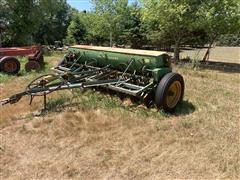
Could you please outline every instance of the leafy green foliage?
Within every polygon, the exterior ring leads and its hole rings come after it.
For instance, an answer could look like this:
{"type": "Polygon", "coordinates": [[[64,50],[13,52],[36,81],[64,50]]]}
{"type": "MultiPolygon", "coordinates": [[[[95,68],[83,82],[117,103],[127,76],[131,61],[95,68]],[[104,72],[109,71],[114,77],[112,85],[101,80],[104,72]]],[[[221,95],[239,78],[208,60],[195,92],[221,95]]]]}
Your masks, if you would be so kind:
{"type": "Polygon", "coordinates": [[[134,3],[134,4],[128,7],[128,11],[125,13],[128,13],[127,17],[128,17],[125,22],[125,27],[123,33],[123,34],[121,37],[123,40],[125,44],[130,44],[132,48],[140,48],[146,43],[146,39],[147,33],[146,35],[147,25],[145,24],[141,21],[141,17],[142,15],[140,6],[136,3],[134,3]]]}
{"type": "MultiPolygon", "coordinates": [[[[120,36],[122,35],[125,25],[125,23],[128,17],[128,13],[126,13],[128,10],[128,0],[92,0],[92,5],[93,3],[95,13],[99,16],[101,17],[99,23],[99,24],[101,31],[99,32],[102,36],[103,38],[111,40],[113,39],[114,42],[118,44],[121,43],[120,36]]],[[[112,45],[111,41],[110,43],[112,45]]]]}
{"type": "Polygon", "coordinates": [[[173,45],[174,45],[174,56],[175,60],[179,60],[179,49],[180,45],[185,44],[190,41],[194,41],[197,43],[201,43],[205,44],[207,41],[211,46],[219,35],[229,33],[236,33],[236,31],[239,31],[239,1],[235,0],[231,1],[226,0],[210,1],[188,0],[179,1],[177,0],[145,0],[141,2],[143,2],[144,6],[143,21],[149,24],[149,38],[152,42],[153,38],[157,42],[167,43],[173,45]]]}
{"type": "Polygon", "coordinates": [[[210,50],[210,49],[215,41],[222,35],[229,34],[235,34],[233,33],[239,34],[240,24],[239,18],[240,18],[239,12],[240,6],[240,1],[236,0],[229,1],[227,0],[219,0],[217,1],[211,0],[207,1],[204,1],[199,8],[197,13],[198,17],[196,25],[200,27],[204,28],[208,35],[208,39],[209,45],[208,49],[203,59],[203,60],[207,60],[209,56],[210,50]]]}
{"type": "Polygon", "coordinates": [[[240,46],[240,35],[236,34],[237,35],[231,34],[229,35],[223,35],[219,37],[217,44],[221,46],[240,46]]]}
{"type": "Polygon", "coordinates": [[[41,20],[38,30],[34,34],[34,38],[36,42],[43,44],[54,44],[54,41],[59,41],[63,40],[66,36],[67,29],[69,25],[72,15],[72,11],[71,7],[67,4],[66,0],[62,0],[58,1],[54,0],[41,0],[38,7],[40,12],[41,20]]]}
{"type": "Polygon", "coordinates": [[[67,31],[67,35],[68,33],[66,40],[65,40],[66,42],[71,44],[76,43],[81,44],[79,43],[83,42],[86,36],[86,28],[81,19],[81,15],[83,14],[75,14],[73,17],[72,21],[71,21],[67,31]]]}
{"type": "Polygon", "coordinates": [[[240,23],[239,19],[240,17],[239,13],[240,3],[238,0],[233,0],[229,1],[227,0],[220,0],[216,1],[212,0],[208,0],[210,1],[204,1],[199,8],[197,13],[198,17],[198,19],[197,23],[200,27],[204,27],[207,32],[208,32],[209,36],[209,38],[215,38],[222,34],[233,33],[239,32],[240,27],[240,23]]]}
{"type": "Polygon", "coordinates": [[[240,24],[239,18],[240,0],[211,0],[207,1],[199,0],[137,0],[131,3],[126,0],[90,0],[94,8],[90,11],[79,12],[69,6],[66,0],[2,0],[0,8],[0,28],[3,27],[4,31],[1,31],[2,39],[2,43],[6,46],[10,46],[25,45],[33,43],[52,44],[56,41],[60,41],[64,40],[64,44],[89,44],[106,46],[121,45],[129,45],[133,48],[141,48],[145,45],[150,45],[159,48],[169,48],[174,47],[174,56],[175,60],[179,60],[180,47],[184,45],[189,45],[194,47],[209,44],[209,49],[219,39],[220,44],[238,44],[240,24]],[[232,43],[221,37],[226,37],[230,34],[233,38],[232,43]]]}
{"type": "Polygon", "coordinates": [[[4,0],[2,3],[1,10],[3,10],[3,17],[1,14],[1,24],[3,24],[7,30],[8,31],[4,32],[4,36],[3,43],[5,43],[9,45],[22,45],[31,42],[31,38],[32,32],[36,31],[38,27],[38,24],[40,20],[38,16],[37,3],[33,0],[27,0],[23,1],[17,0],[4,0]]]}
{"type": "Polygon", "coordinates": [[[1,1],[0,15],[1,15],[0,23],[5,29],[2,35],[3,39],[3,45],[8,46],[19,46],[31,44],[36,43],[46,44],[50,44],[57,40],[62,40],[66,35],[66,31],[68,26],[71,19],[71,14],[72,10],[65,0],[23,0],[4,0],[3,2],[1,1]]]}
{"type": "Polygon", "coordinates": [[[174,44],[174,56],[175,60],[179,60],[179,50],[180,46],[184,41],[188,37],[191,35],[191,31],[193,31],[195,26],[195,22],[196,14],[198,7],[201,3],[194,3],[195,1],[186,0],[184,1],[179,1],[163,0],[159,1],[153,0],[145,0],[143,2],[145,7],[143,16],[143,20],[151,26],[149,31],[150,35],[150,40],[155,38],[155,41],[170,44],[174,44]]]}

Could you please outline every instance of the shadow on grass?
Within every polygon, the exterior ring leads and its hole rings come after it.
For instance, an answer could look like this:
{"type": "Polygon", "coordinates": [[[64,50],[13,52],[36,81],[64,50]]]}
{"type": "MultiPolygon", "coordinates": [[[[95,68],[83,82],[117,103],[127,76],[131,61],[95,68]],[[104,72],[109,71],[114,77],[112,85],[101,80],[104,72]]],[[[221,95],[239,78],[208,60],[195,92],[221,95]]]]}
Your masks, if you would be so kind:
{"type": "Polygon", "coordinates": [[[186,115],[190,114],[194,112],[196,108],[195,107],[192,103],[187,100],[188,101],[183,100],[183,102],[177,106],[176,111],[175,109],[174,115],[180,116],[182,115],[186,115]]]}
{"type": "Polygon", "coordinates": [[[67,99],[63,98],[57,98],[55,99],[49,99],[49,101],[47,103],[47,109],[52,112],[59,112],[63,109],[67,107],[66,103],[65,102],[69,99],[65,98],[67,99]]]}
{"type": "Polygon", "coordinates": [[[234,63],[222,62],[218,62],[208,61],[206,62],[201,62],[199,66],[199,67],[203,69],[216,70],[229,73],[240,73],[240,64],[238,63],[234,63]]]}
{"type": "Polygon", "coordinates": [[[123,96],[117,93],[107,93],[107,91],[100,91],[102,92],[91,90],[75,90],[72,95],[67,95],[64,93],[59,93],[59,97],[52,98],[48,98],[47,103],[47,112],[61,112],[66,110],[75,111],[82,110],[84,111],[90,109],[107,109],[105,110],[117,109],[124,113],[133,113],[140,117],[152,117],[159,118],[173,116],[179,116],[188,114],[193,113],[195,109],[194,105],[190,102],[185,100],[176,108],[175,112],[170,114],[161,110],[158,111],[156,107],[153,104],[148,108],[142,104],[142,102],[136,99],[125,99],[127,95],[123,96]],[[123,102],[131,103],[127,105],[123,102]]]}
{"type": "MultiPolygon", "coordinates": [[[[198,62],[197,62],[196,66],[200,68],[200,69],[215,70],[227,73],[240,73],[240,64],[238,63],[220,62],[210,61],[203,62],[205,61],[200,61],[198,62]]],[[[177,63],[173,62],[174,63],[178,65],[185,66],[189,65],[193,65],[194,62],[191,60],[180,60],[182,61],[177,63]]],[[[237,62],[237,60],[235,61],[237,62]]]]}
{"type": "Polygon", "coordinates": [[[119,109],[119,108],[124,111],[122,112],[129,113],[136,113],[137,116],[144,118],[151,117],[158,118],[174,116],[182,116],[190,114],[194,112],[195,111],[195,107],[192,103],[188,101],[184,101],[176,108],[175,112],[170,114],[166,112],[162,111],[164,110],[157,111],[157,109],[153,107],[149,108],[140,108],[138,107],[139,103],[134,103],[131,105],[125,106],[120,102],[116,101],[112,98],[101,96],[102,97],[98,97],[98,95],[91,94],[87,99],[83,100],[78,100],[74,102],[73,103],[72,98],[68,97],[62,97],[54,99],[49,99],[49,100],[47,104],[48,112],[61,112],[65,110],[76,111],[80,110],[84,111],[90,109],[95,109],[99,108],[106,109],[119,109]]]}

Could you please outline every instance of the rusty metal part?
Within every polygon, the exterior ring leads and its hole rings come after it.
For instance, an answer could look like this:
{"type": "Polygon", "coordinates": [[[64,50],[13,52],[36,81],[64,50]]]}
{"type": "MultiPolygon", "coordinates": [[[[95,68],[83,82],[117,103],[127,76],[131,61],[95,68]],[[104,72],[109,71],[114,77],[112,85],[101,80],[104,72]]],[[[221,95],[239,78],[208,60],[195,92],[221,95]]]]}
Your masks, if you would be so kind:
{"type": "MultiPolygon", "coordinates": [[[[3,57],[0,59],[4,59],[9,57],[7,56],[12,56],[10,57],[17,59],[13,56],[27,56],[29,61],[25,67],[26,71],[37,70],[37,71],[44,66],[44,60],[42,48],[41,46],[28,46],[24,47],[20,47],[4,48],[0,48],[0,57],[3,57]],[[34,61],[38,63],[31,62],[34,61]]],[[[16,62],[16,59],[13,63],[13,60],[6,62],[4,60],[4,66],[3,63],[0,63],[0,71],[2,71],[8,73],[16,74],[20,69],[20,63],[16,62]]]]}
{"type": "Polygon", "coordinates": [[[27,46],[23,47],[18,47],[4,48],[0,48],[0,56],[24,56],[32,54],[35,54],[42,49],[41,46],[27,46]]]}
{"type": "Polygon", "coordinates": [[[25,69],[28,73],[29,72],[33,70],[38,71],[41,69],[41,64],[40,66],[39,62],[35,61],[31,61],[33,60],[30,61],[25,64],[25,69]]]}
{"type": "Polygon", "coordinates": [[[0,63],[0,67],[1,71],[6,72],[4,73],[14,74],[18,73],[20,69],[20,62],[14,57],[6,56],[8,57],[5,57],[1,58],[0,63]]]}

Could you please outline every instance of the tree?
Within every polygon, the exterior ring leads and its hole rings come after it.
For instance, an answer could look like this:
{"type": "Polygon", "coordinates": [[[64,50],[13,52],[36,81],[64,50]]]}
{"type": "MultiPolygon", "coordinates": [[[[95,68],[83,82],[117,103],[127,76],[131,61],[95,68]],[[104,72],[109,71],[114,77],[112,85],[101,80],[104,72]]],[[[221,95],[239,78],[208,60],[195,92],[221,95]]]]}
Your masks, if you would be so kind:
{"type": "Polygon", "coordinates": [[[85,16],[84,15],[83,13],[79,14],[74,14],[74,15],[71,22],[70,21],[70,25],[68,27],[67,32],[67,36],[65,41],[71,44],[76,43],[80,44],[81,43],[85,42],[86,36],[86,32],[87,34],[86,28],[82,21],[81,20],[81,15],[85,16]]]}
{"type": "Polygon", "coordinates": [[[4,25],[6,27],[6,31],[4,33],[4,37],[6,37],[2,40],[9,45],[22,45],[27,44],[32,42],[32,38],[33,32],[37,30],[39,22],[39,18],[37,12],[37,2],[33,0],[27,0],[23,1],[17,0],[4,0],[2,1],[1,2],[1,21],[4,25]]]}
{"type": "Polygon", "coordinates": [[[99,16],[101,17],[99,22],[99,26],[101,26],[101,30],[100,30],[99,34],[102,34],[105,38],[109,37],[110,45],[111,46],[113,45],[112,41],[115,41],[115,43],[122,43],[118,41],[121,39],[119,38],[122,34],[125,25],[126,19],[127,18],[125,12],[126,14],[128,4],[128,0],[91,0],[92,3],[94,8],[94,12],[99,16]]]}
{"type": "Polygon", "coordinates": [[[86,33],[85,42],[87,44],[101,45],[105,45],[108,40],[108,35],[109,35],[107,31],[104,31],[104,29],[103,24],[105,23],[105,19],[97,14],[93,12],[86,12],[88,13],[81,14],[81,20],[84,25],[86,29],[86,33]]]}
{"type": "Polygon", "coordinates": [[[223,35],[219,37],[221,38],[218,38],[217,43],[218,45],[223,46],[234,46],[239,47],[240,45],[240,33],[235,33],[237,34],[233,34],[223,35]]]}
{"type": "Polygon", "coordinates": [[[71,19],[72,10],[65,0],[5,0],[1,0],[0,13],[0,24],[5,27],[5,31],[3,33],[3,44],[10,46],[17,46],[26,45],[34,43],[45,43],[47,44],[52,43],[56,40],[62,40],[66,35],[66,31],[68,26],[71,19]]]}
{"type": "Polygon", "coordinates": [[[38,13],[40,18],[41,18],[41,22],[39,26],[38,31],[36,31],[34,35],[35,39],[36,42],[44,44],[53,44],[55,40],[56,41],[61,41],[65,38],[67,33],[67,29],[71,20],[72,15],[75,11],[67,4],[66,0],[40,0],[39,3],[38,13]]]}
{"type": "Polygon", "coordinates": [[[5,30],[6,32],[7,22],[7,16],[8,14],[5,7],[6,7],[6,1],[2,1],[0,4],[0,47],[2,47],[2,44],[5,44],[7,40],[5,30]]]}
{"type": "Polygon", "coordinates": [[[198,26],[204,28],[208,35],[208,44],[209,42],[208,48],[205,55],[203,59],[203,61],[205,61],[209,58],[210,50],[215,41],[222,35],[229,34],[239,34],[240,30],[240,20],[239,22],[240,17],[239,13],[240,5],[240,1],[236,0],[230,0],[232,1],[226,0],[207,0],[209,1],[204,1],[198,11],[198,18],[196,22],[198,22],[198,26]]]}
{"type": "Polygon", "coordinates": [[[122,41],[127,44],[130,44],[132,48],[141,48],[144,44],[146,41],[146,26],[141,20],[142,15],[141,12],[141,8],[138,4],[137,2],[128,7],[128,11],[124,12],[127,16],[127,18],[125,22],[125,26],[123,31],[123,35],[121,37],[122,41]]]}
{"type": "Polygon", "coordinates": [[[185,38],[189,36],[194,28],[195,21],[196,17],[196,13],[199,5],[201,4],[199,0],[161,0],[143,0],[144,8],[143,20],[149,24],[151,28],[150,28],[152,32],[157,34],[157,35],[162,38],[158,40],[163,39],[174,42],[174,56],[175,62],[179,60],[180,49],[180,45],[183,43],[185,38]]]}

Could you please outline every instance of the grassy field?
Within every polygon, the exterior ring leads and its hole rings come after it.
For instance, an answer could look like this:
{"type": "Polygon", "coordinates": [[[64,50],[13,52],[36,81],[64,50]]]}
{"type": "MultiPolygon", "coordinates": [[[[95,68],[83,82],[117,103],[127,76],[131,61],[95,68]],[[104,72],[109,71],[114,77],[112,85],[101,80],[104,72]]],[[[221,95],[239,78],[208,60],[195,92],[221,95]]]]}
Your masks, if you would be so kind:
{"type": "MultiPolygon", "coordinates": [[[[223,178],[238,179],[240,171],[240,134],[240,86],[240,73],[227,73],[222,71],[194,70],[189,67],[181,67],[175,66],[174,71],[181,73],[184,77],[186,85],[184,101],[174,114],[159,112],[154,108],[147,109],[141,105],[131,102],[130,98],[120,99],[118,96],[91,90],[85,91],[76,90],[72,91],[64,91],[51,94],[48,100],[50,111],[46,116],[35,117],[31,114],[42,106],[42,98],[36,98],[32,106],[28,106],[29,98],[24,98],[17,104],[0,107],[0,136],[1,140],[0,149],[0,178],[5,179],[113,179],[172,179],[177,178],[210,179],[223,178]]],[[[28,75],[23,72],[22,76],[1,77],[0,89],[2,98],[22,90],[30,80],[37,76],[36,72],[28,75]]],[[[49,67],[61,59],[62,55],[45,57],[49,67]]],[[[41,74],[47,73],[45,69],[41,74]]]]}

